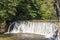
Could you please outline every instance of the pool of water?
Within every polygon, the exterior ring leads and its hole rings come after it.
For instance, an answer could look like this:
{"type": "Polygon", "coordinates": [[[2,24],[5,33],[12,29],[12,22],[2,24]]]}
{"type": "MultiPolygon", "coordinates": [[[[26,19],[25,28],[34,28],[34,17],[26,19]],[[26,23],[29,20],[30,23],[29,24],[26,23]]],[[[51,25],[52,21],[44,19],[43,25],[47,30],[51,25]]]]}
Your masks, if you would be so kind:
{"type": "Polygon", "coordinates": [[[13,34],[9,35],[11,34],[5,35],[0,35],[0,40],[49,40],[42,35],[32,34],[23,33],[25,34],[21,33],[19,34],[13,34]]]}

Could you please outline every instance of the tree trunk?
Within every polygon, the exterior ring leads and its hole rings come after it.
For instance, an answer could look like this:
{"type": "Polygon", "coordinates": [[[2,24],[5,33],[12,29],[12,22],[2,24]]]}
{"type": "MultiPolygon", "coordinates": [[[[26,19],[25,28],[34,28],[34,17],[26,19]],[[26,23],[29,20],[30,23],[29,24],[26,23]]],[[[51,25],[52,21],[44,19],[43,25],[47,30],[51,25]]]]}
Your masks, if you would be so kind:
{"type": "Polygon", "coordinates": [[[60,19],[60,0],[55,0],[55,5],[54,5],[56,12],[58,19],[59,21],[60,19]]]}

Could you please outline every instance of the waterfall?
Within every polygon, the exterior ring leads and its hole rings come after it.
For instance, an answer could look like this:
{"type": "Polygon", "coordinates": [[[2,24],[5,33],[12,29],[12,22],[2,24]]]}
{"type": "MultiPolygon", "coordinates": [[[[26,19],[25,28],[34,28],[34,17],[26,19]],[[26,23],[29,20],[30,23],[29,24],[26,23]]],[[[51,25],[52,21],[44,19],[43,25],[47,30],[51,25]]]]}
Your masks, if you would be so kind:
{"type": "Polygon", "coordinates": [[[36,34],[45,35],[47,37],[45,38],[52,37],[56,30],[57,26],[57,24],[53,22],[41,22],[29,21],[16,21],[12,23],[11,23],[8,29],[8,32],[5,33],[29,33],[36,34]]]}

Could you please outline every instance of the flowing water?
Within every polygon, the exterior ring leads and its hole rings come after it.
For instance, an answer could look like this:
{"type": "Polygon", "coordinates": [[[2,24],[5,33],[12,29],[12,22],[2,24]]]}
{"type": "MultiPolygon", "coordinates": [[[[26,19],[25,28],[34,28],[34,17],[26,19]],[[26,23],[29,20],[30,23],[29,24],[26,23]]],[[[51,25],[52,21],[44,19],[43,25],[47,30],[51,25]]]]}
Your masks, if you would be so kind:
{"type": "Polygon", "coordinates": [[[53,39],[53,35],[56,35],[56,33],[58,25],[56,23],[52,22],[41,22],[37,21],[39,22],[31,21],[16,21],[12,23],[11,24],[8,29],[8,31],[4,34],[11,33],[29,33],[34,34],[45,35],[46,38],[51,38],[49,39],[51,40],[52,37],[53,39]]]}

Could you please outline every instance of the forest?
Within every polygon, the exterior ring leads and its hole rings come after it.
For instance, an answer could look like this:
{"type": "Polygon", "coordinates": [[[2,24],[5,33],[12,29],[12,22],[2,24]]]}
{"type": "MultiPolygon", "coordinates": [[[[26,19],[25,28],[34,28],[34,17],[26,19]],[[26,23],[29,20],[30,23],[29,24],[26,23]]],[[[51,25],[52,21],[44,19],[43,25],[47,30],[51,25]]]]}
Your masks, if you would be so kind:
{"type": "Polygon", "coordinates": [[[4,22],[14,20],[57,20],[57,16],[56,12],[54,8],[54,5],[55,1],[53,0],[0,0],[0,22],[4,22]]]}

